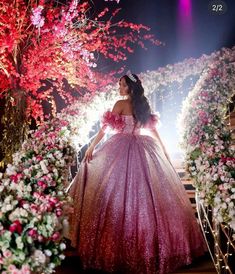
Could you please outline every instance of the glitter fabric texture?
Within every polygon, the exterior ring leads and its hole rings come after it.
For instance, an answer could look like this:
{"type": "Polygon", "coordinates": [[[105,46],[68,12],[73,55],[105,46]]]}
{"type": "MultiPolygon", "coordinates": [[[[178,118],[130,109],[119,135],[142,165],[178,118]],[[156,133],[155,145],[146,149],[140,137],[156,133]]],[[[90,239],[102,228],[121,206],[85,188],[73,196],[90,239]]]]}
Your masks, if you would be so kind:
{"type": "MultiPolygon", "coordinates": [[[[120,127],[120,119],[114,118],[119,122],[118,130],[102,145],[94,152],[92,160],[88,163],[82,163],[70,189],[70,194],[74,200],[74,212],[71,217],[70,226],[70,237],[72,246],[76,247],[84,268],[100,269],[112,273],[159,274],[168,273],[183,265],[190,264],[193,258],[204,254],[206,247],[200,228],[195,217],[189,200],[180,179],[171,164],[165,156],[158,141],[147,135],[141,135],[141,128],[135,124],[133,117],[121,115],[124,125],[120,127]]],[[[152,115],[150,122],[146,124],[145,130],[155,126],[157,118],[152,115]]],[[[115,128],[112,121],[111,127],[115,128]]],[[[104,122],[104,128],[108,124],[104,122]]]]}

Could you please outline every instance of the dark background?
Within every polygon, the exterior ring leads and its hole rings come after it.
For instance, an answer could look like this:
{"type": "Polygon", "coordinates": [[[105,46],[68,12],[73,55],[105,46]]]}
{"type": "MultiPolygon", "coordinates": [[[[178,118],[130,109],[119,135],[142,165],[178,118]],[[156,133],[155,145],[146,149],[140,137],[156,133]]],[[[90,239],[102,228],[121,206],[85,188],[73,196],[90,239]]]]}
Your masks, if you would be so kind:
{"type": "Polygon", "coordinates": [[[112,10],[116,8],[122,8],[116,19],[147,25],[151,28],[151,32],[160,40],[165,43],[165,46],[155,46],[147,43],[148,50],[146,51],[137,46],[134,53],[129,55],[128,60],[124,63],[134,72],[139,73],[148,70],[154,70],[161,66],[178,62],[190,57],[200,57],[203,53],[208,54],[223,47],[232,47],[235,43],[235,0],[229,0],[223,1],[226,5],[227,9],[224,14],[217,13],[213,13],[208,6],[213,2],[218,3],[222,1],[193,0],[119,0],[121,2],[98,0],[94,2],[94,10],[98,11],[106,6],[112,10]],[[186,10],[183,6],[187,5],[191,5],[191,21],[186,19],[187,15],[186,10]]]}

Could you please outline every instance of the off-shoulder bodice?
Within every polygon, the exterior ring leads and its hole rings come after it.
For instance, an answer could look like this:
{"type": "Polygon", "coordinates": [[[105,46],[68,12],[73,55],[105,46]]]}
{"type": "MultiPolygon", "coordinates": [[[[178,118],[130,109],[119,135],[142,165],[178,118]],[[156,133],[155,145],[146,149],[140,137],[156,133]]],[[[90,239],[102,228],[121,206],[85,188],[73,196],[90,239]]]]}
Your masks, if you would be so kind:
{"type": "Polygon", "coordinates": [[[117,133],[123,133],[134,134],[136,135],[141,134],[141,130],[142,128],[146,128],[150,129],[155,128],[158,121],[158,115],[156,114],[152,114],[147,122],[144,126],[139,123],[135,121],[134,117],[131,115],[122,115],[113,113],[110,111],[108,111],[104,113],[102,120],[102,127],[105,131],[107,127],[113,128],[112,129],[117,133]]]}
{"type": "Polygon", "coordinates": [[[124,129],[119,130],[118,132],[126,133],[139,134],[140,134],[140,130],[141,128],[139,124],[135,122],[135,120],[133,116],[131,115],[121,115],[122,119],[123,117],[124,123],[125,124],[123,128],[124,129]]]}

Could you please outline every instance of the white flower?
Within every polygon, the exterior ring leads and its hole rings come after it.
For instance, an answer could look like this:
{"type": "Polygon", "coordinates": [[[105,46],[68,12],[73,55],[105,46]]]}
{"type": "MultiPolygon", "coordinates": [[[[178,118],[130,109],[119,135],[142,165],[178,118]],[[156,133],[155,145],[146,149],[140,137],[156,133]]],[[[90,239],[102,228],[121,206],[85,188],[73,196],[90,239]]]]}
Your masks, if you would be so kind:
{"type": "Polygon", "coordinates": [[[217,221],[221,223],[222,221],[223,223],[223,218],[219,213],[216,217],[217,221]]]}
{"type": "Polygon", "coordinates": [[[37,179],[42,177],[44,173],[42,171],[38,171],[36,175],[35,174],[35,178],[37,178],[37,179]]]}
{"type": "Polygon", "coordinates": [[[65,259],[65,255],[61,254],[60,253],[59,257],[62,261],[63,260],[65,259]]]}
{"type": "Polygon", "coordinates": [[[44,160],[42,160],[41,162],[40,160],[40,165],[42,170],[44,174],[48,174],[49,172],[47,168],[44,160]]]}
{"type": "Polygon", "coordinates": [[[13,209],[13,205],[9,204],[8,203],[5,207],[5,212],[11,211],[13,209]]]}
{"type": "Polygon", "coordinates": [[[224,176],[220,176],[220,178],[223,182],[225,179],[225,177],[224,176]]]}
{"type": "MultiPolygon", "coordinates": [[[[235,230],[235,220],[231,220],[233,221],[229,222],[230,227],[234,230],[235,230]]],[[[234,237],[235,235],[235,234],[233,235],[234,237]]]]}
{"type": "Polygon", "coordinates": [[[55,264],[54,263],[50,263],[49,266],[50,269],[54,269],[55,268],[55,264]]]}
{"type": "Polygon", "coordinates": [[[228,208],[227,207],[227,204],[226,203],[222,203],[221,207],[224,209],[228,208]]]}
{"type": "Polygon", "coordinates": [[[199,171],[202,172],[205,170],[205,166],[201,165],[199,168],[199,171]]]}
{"type": "Polygon", "coordinates": [[[58,177],[59,173],[57,169],[56,168],[52,168],[54,169],[52,170],[55,176],[58,177]]]}
{"type": "Polygon", "coordinates": [[[46,257],[44,253],[40,250],[36,250],[35,249],[34,254],[33,256],[36,261],[41,264],[45,264],[46,260],[46,257]]]}
{"type": "Polygon", "coordinates": [[[6,197],[4,201],[5,203],[9,203],[13,200],[13,196],[11,195],[10,195],[6,197]]]}
{"type": "Polygon", "coordinates": [[[31,206],[27,203],[23,204],[23,206],[24,209],[29,209],[30,207],[31,206]]]}
{"type": "Polygon", "coordinates": [[[30,170],[26,168],[26,169],[23,170],[23,172],[26,176],[30,176],[30,170]]]}
{"type": "Polygon", "coordinates": [[[19,249],[23,249],[24,245],[22,241],[22,239],[19,235],[16,239],[17,248],[19,249]]]}
{"type": "Polygon", "coordinates": [[[10,164],[7,165],[6,174],[10,176],[12,175],[15,175],[16,173],[16,167],[10,164]]]}
{"type": "Polygon", "coordinates": [[[229,214],[230,218],[234,218],[235,216],[235,212],[234,205],[232,202],[233,206],[232,205],[230,211],[229,209],[229,214]]]}
{"type": "Polygon", "coordinates": [[[46,256],[50,257],[52,254],[53,253],[49,250],[45,250],[44,253],[45,251],[46,256]]]}
{"type": "Polygon", "coordinates": [[[62,250],[62,251],[66,249],[66,245],[63,243],[61,243],[60,246],[60,250],[62,250]]]}
{"type": "Polygon", "coordinates": [[[215,182],[217,180],[219,176],[217,175],[219,174],[214,174],[213,179],[215,182]]]}

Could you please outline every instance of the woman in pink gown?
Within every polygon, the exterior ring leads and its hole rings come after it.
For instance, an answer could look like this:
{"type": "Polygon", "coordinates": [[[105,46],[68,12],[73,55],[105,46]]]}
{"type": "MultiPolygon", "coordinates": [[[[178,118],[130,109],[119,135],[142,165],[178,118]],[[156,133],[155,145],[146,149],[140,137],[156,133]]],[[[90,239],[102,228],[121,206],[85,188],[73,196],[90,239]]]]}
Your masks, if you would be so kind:
{"type": "Polygon", "coordinates": [[[193,258],[204,254],[206,247],[198,224],[195,217],[190,203],[180,179],[173,167],[156,129],[157,116],[152,114],[140,80],[136,75],[130,74],[122,77],[119,82],[121,95],[127,95],[128,99],[118,101],[111,112],[106,112],[103,117],[103,126],[88,149],[70,189],[70,194],[74,200],[74,213],[71,217],[70,230],[70,235],[72,246],[76,247],[84,268],[100,269],[108,272],[141,274],[168,273],[183,265],[190,264],[193,258]],[[111,128],[116,132],[104,144],[93,152],[95,147],[103,137],[107,127],[111,128]],[[142,129],[148,130],[151,136],[141,134],[142,129]]]}

